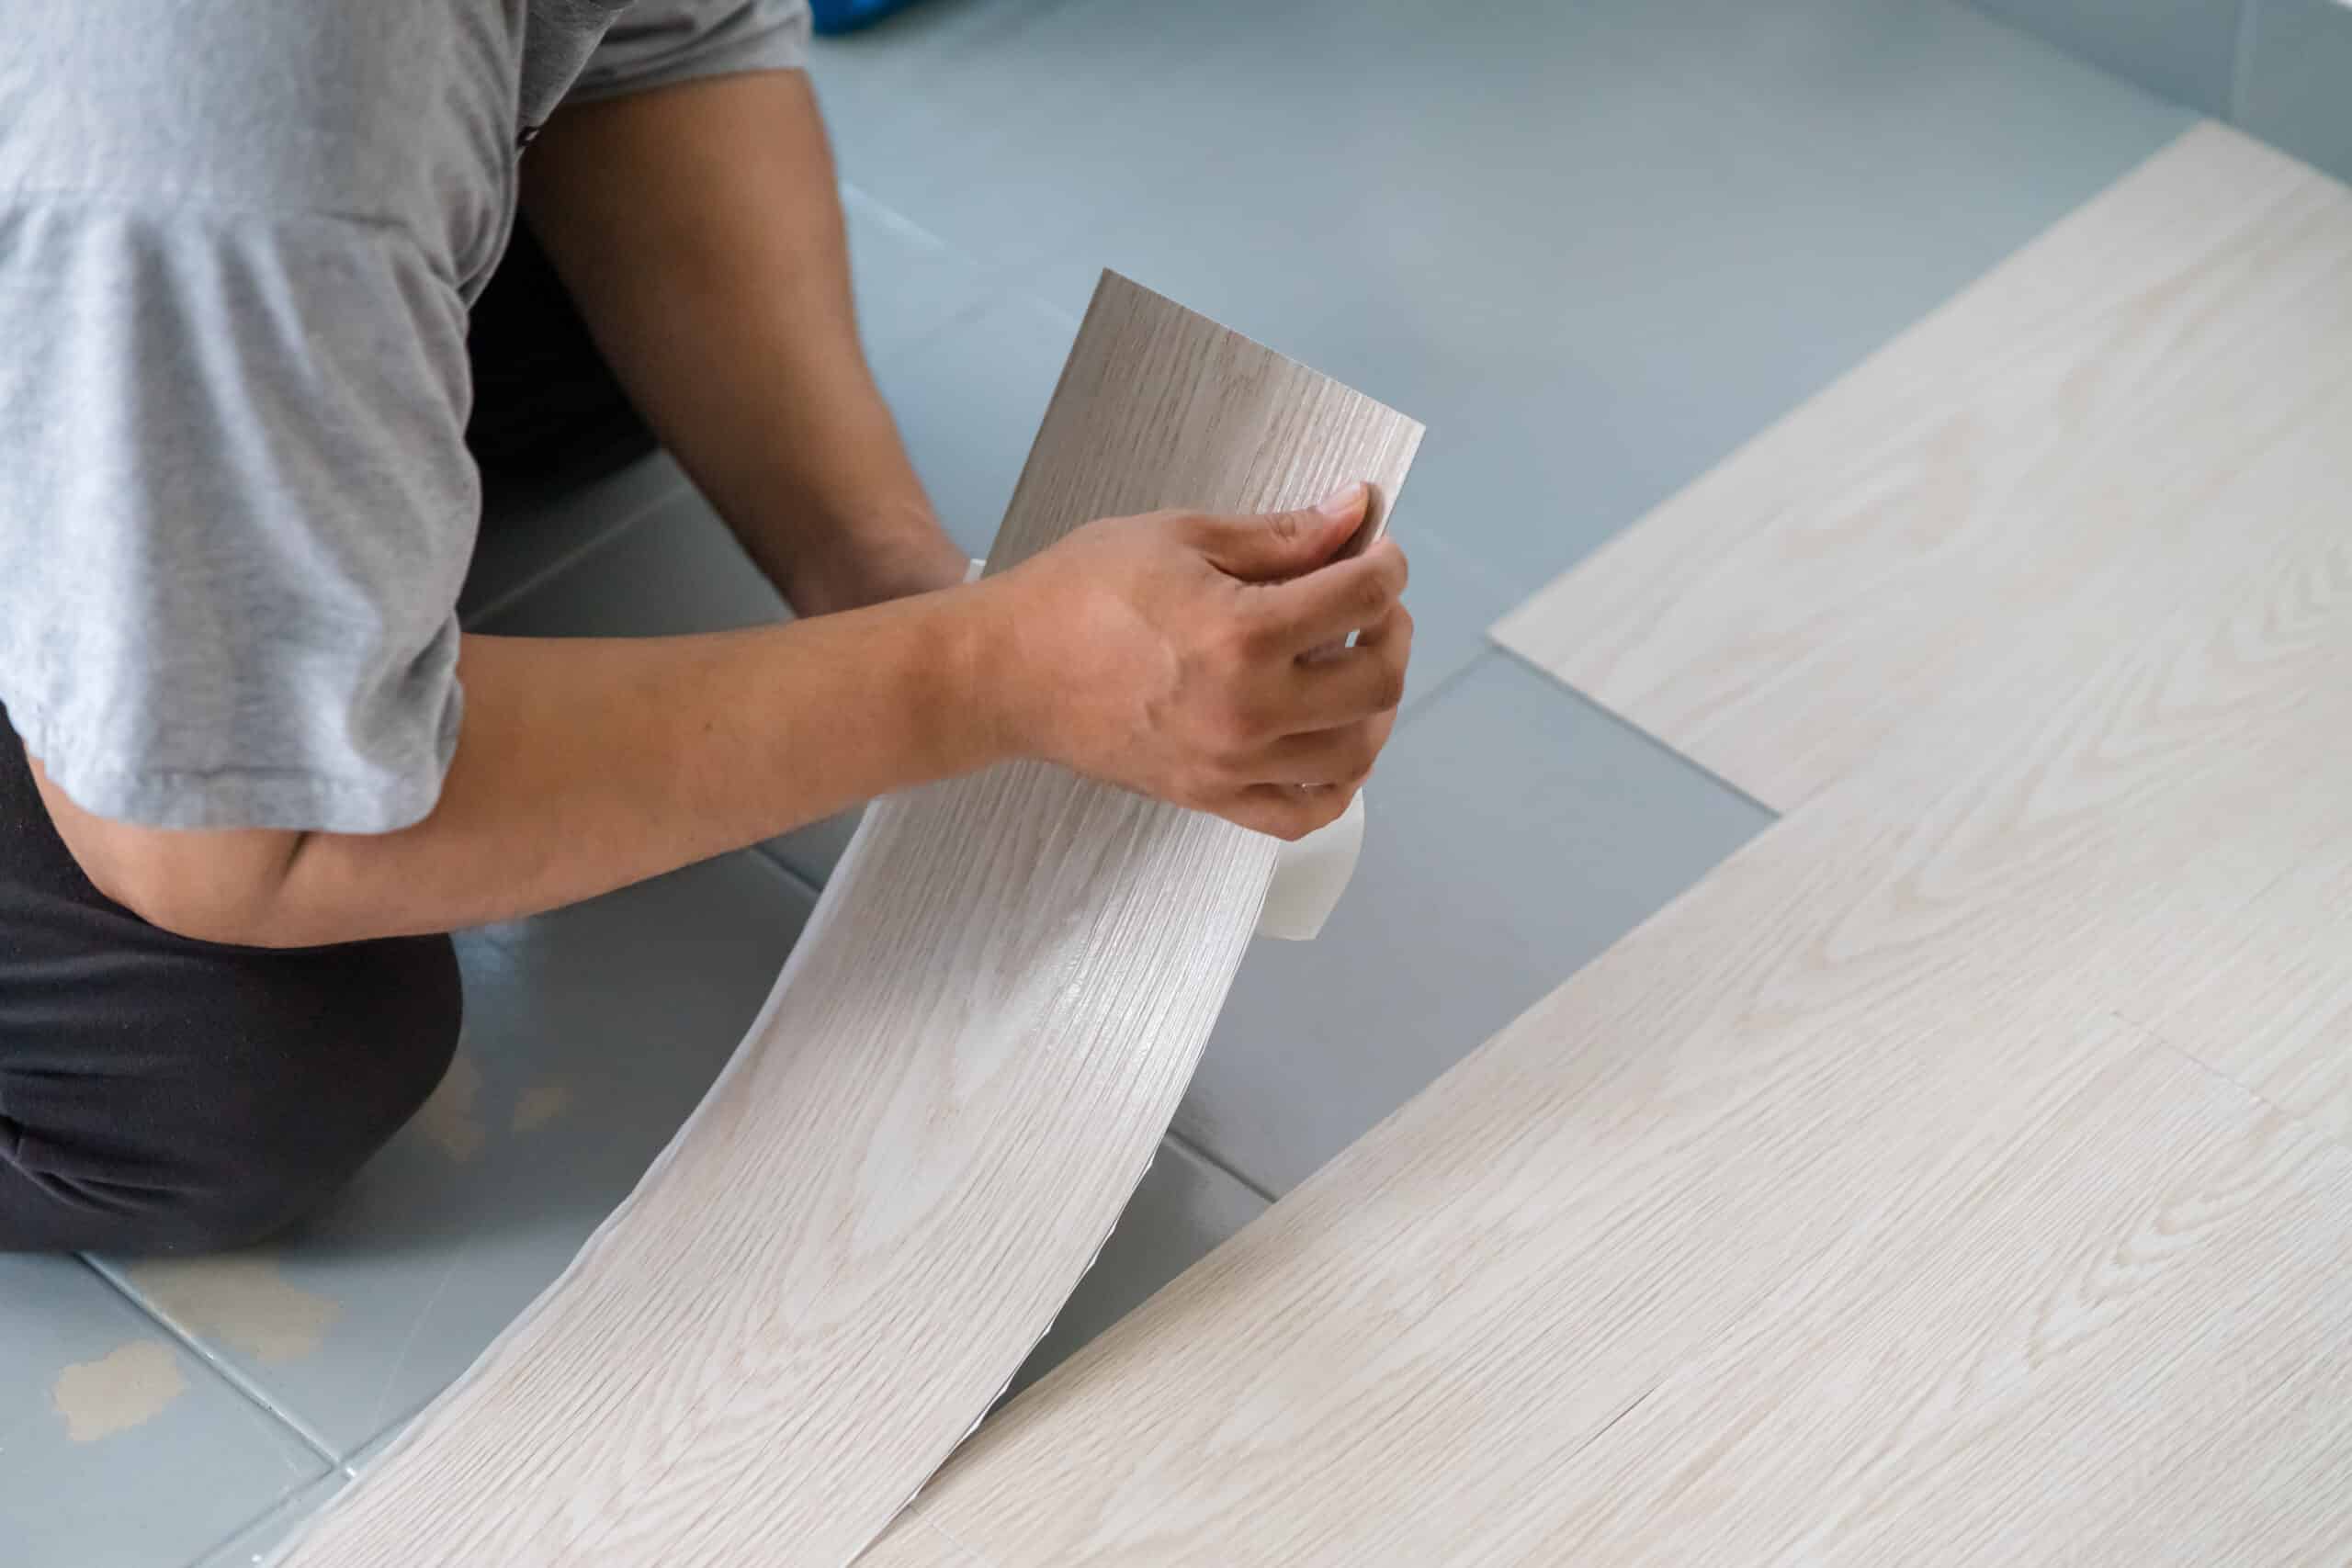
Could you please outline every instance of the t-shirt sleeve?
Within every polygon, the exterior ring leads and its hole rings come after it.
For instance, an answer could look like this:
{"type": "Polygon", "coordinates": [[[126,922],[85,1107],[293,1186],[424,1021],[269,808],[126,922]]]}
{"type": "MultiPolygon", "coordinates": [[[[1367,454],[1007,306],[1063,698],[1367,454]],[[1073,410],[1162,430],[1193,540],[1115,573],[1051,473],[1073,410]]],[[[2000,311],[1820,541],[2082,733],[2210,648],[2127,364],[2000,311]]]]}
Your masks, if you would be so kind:
{"type": "Polygon", "coordinates": [[[455,285],[398,226],[364,220],[206,211],[192,204],[154,212],[64,201],[0,210],[0,701],[18,735],[66,795],[96,815],[150,826],[390,831],[429,814],[457,743],[460,714],[454,606],[479,520],[479,483],[461,435],[469,400],[464,307],[455,285]]]}
{"type": "Polygon", "coordinates": [[[616,19],[568,94],[567,102],[591,101],[695,78],[754,71],[801,68],[807,62],[810,20],[807,0],[636,0],[616,19]]]}

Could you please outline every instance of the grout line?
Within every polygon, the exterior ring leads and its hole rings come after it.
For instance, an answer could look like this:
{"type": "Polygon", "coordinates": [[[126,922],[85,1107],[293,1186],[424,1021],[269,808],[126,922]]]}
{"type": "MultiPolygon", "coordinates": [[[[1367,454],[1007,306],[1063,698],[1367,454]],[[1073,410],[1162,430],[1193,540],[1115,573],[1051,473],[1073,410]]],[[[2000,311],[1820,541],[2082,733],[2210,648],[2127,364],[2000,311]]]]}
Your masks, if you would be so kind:
{"type": "MultiPolygon", "coordinates": [[[[327,1481],[341,1479],[336,1469],[331,1468],[325,1474],[301,1483],[235,1525],[228,1533],[209,1542],[189,1560],[192,1568],[215,1568],[222,1563],[222,1555],[243,1537],[271,1519],[289,1510],[311,1492],[327,1481]]],[[[317,1509],[305,1510],[304,1517],[317,1509]]]]}
{"type": "Polygon", "coordinates": [[[877,379],[886,367],[894,367],[918,352],[929,348],[951,333],[974,321],[1004,298],[1003,292],[993,292],[984,288],[975,299],[959,308],[944,319],[884,353],[871,356],[869,367],[877,379]]]}
{"type": "Polygon", "coordinates": [[[2224,110],[2228,123],[2243,126],[2258,31],[2257,13],[2263,0],[2239,0],[2233,43],[2232,68],[2224,110]]]}
{"type": "Polygon", "coordinates": [[[1787,814],[1770,806],[1713,770],[1698,761],[1588,694],[1564,681],[1544,666],[1496,637],[1490,628],[1487,638],[1493,649],[1547,681],[1566,696],[1649,745],[1652,749],[1701,774],[1718,787],[1758,810],[1772,821],[1779,821],[1787,814]]]}
{"type": "MultiPolygon", "coordinates": [[[[684,493],[691,493],[694,486],[681,475],[680,482],[649,498],[644,504],[620,517],[477,606],[464,621],[466,630],[487,630],[492,621],[516,606],[521,601],[618,538],[652,512],[684,493]]],[[[667,457],[666,449],[647,459],[657,461],[667,457]]]]}
{"type": "Polygon", "coordinates": [[[329,1442],[275,1400],[241,1370],[226,1360],[217,1350],[151,1308],[133,1289],[85,1252],[75,1256],[136,1311],[218,1375],[242,1396],[285,1427],[326,1462],[330,1474],[340,1463],[329,1442]]]}
{"type": "Polygon", "coordinates": [[[1224,1175],[1271,1205],[1279,1201],[1279,1196],[1239,1171],[1198,1143],[1178,1131],[1171,1125],[1163,1134],[1164,1140],[1187,1156],[1224,1175]]]}
{"type": "Polygon", "coordinates": [[[852,180],[844,178],[837,182],[845,205],[854,205],[871,213],[883,226],[929,248],[944,252],[980,270],[977,260],[928,228],[852,180]]]}
{"type": "MultiPolygon", "coordinates": [[[[1427,691],[1414,694],[1399,710],[1396,727],[1399,730],[1488,662],[1492,650],[1483,649],[1460,668],[1446,675],[1427,691]]],[[[1374,782],[1378,778],[1375,768],[1374,782]]]]}
{"type": "Polygon", "coordinates": [[[771,870],[778,874],[794,887],[806,894],[812,899],[821,897],[822,886],[814,882],[785,860],[769,840],[762,840],[747,847],[771,870]]]}

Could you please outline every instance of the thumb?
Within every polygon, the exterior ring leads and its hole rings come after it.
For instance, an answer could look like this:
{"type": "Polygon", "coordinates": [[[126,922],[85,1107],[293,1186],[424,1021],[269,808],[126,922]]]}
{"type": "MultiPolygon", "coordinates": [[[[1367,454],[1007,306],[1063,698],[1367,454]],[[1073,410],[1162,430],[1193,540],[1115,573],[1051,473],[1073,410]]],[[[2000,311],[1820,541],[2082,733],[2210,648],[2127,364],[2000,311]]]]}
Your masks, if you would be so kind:
{"type": "Polygon", "coordinates": [[[1298,575],[1326,563],[1353,536],[1364,519],[1368,504],[1367,486],[1352,481],[1313,508],[1243,516],[1204,516],[1197,520],[1197,541],[1204,556],[1223,572],[1249,581],[1273,581],[1298,575]]]}

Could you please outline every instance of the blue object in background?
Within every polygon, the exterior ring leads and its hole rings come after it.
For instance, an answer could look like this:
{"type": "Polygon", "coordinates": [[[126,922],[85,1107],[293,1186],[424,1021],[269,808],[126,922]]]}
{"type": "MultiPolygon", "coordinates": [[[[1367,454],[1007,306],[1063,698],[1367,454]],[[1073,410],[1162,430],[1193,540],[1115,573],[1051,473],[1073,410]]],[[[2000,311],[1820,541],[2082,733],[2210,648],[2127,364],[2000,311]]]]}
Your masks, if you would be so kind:
{"type": "Polygon", "coordinates": [[[841,33],[864,27],[913,2],[910,0],[812,0],[811,9],[814,30],[820,34],[841,33]]]}

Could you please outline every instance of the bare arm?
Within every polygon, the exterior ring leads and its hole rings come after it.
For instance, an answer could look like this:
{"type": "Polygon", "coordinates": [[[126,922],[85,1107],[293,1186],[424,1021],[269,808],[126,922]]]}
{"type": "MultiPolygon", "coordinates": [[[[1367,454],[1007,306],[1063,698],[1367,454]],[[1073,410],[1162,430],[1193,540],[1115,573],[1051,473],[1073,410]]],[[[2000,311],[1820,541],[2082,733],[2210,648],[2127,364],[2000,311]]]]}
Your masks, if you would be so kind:
{"type": "Polygon", "coordinates": [[[973,701],[981,618],[961,592],[789,625],[696,637],[561,640],[466,637],[459,663],[468,700],[458,748],[435,809],[416,826],[380,836],[271,830],[177,831],[129,827],[84,813],[37,772],[43,796],[64,840],[98,887],[154,922],[198,938],[258,945],[300,945],[452,929],[557,907],[779,832],[870,795],[966,771],[1004,754],[989,705],[973,701]]]}
{"type": "Polygon", "coordinates": [[[52,821],[98,888],[154,923],[199,940],[289,947],[450,929],[555,908],[753,841],[870,795],[963,773],[1011,756],[1035,756],[1289,838],[1321,825],[1342,810],[1386,739],[1402,688],[1412,628],[1400,604],[1406,563],[1393,543],[1325,566],[1361,521],[1361,491],[1341,504],[1270,518],[1216,518],[1177,513],[1095,522],[1013,571],[975,584],[773,627],[694,637],[561,641],[468,636],[460,657],[468,700],[458,752],[434,812],[414,827],[384,834],[144,829],[85,813],[35,769],[52,821]],[[1356,628],[1360,645],[1336,659],[1302,658],[1356,628]]]}
{"type": "Polygon", "coordinates": [[[600,347],[652,423],[771,580],[802,615],[821,614],[957,581],[964,560],[937,524],[863,355],[854,317],[845,242],[832,161],[815,100],[804,73],[769,72],[697,81],[560,110],[523,161],[525,211],[588,320],[600,347]]]}
{"type": "Polygon", "coordinates": [[[805,82],[791,73],[687,85],[560,114],[531,153],[531,209],[613,357],[666,436],[782,588],[814,619],[707,637],[555,642],[468,636],[460,650],[467,706],[456,757],[434,812],[414,827],[387,834],[145,829],[85,813],[36,770],[53,822],[99,888],[156,924],[199,939],[283,947],[452,929],[567,904],[782,831],[871,795],[1028,754],[1288,837],[1336,817],[1387,739],[1410,645],[1403,558],[1392,544],[1328,565],[1360,520],[1363,500],[1268,520],[1166,513],[1093,524],[1018,570],[984,583],[894,599],[959,577],[961,558],[935,525],[865,367],[854,335],[828,155],[805,82]],[[1300,655],[1362,628],[1361,645],[1339,659],[1306,663],[1300,655]]]}

